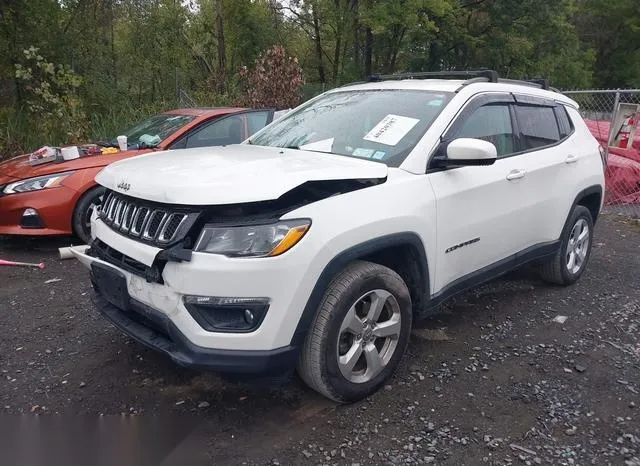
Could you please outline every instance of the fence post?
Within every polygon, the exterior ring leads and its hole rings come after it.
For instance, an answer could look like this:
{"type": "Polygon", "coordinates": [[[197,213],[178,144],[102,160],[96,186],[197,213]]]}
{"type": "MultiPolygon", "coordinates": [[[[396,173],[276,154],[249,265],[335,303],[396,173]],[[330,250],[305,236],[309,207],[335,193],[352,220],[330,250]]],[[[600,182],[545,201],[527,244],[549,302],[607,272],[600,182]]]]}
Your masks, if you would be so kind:
{"type": "Polygon", "coordinates": [[[612,135],[615,112],[617,108],[620,101],[620,91],[619,87],[616,91],[614,101],[613,108],[611,112],[611,121],[609,127],[609,131],[607,137],[607,144],[609,144],[611,140],[611,135],[612,135]]]}

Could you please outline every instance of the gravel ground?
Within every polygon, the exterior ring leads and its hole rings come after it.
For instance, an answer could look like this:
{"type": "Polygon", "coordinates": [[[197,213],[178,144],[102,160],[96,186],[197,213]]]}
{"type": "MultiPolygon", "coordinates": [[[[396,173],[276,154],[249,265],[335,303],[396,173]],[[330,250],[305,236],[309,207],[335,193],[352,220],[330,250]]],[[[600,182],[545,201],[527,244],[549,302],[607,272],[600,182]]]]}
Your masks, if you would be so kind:
{"type": "Polygon", "coordinates": [[[415,331],[404,364],[385,388],[367,400],[350,406],[336,406],[305,387],[295,376],[277,380],[228,381],[216,375],[183,369],[120,334],[96,313],[89,303],[87,272],[74,260],[56,260],[56,248],[68,244],[69,240],[0,239],[0,259],[48,263],[45,271],[7,267],[0,268],[0,368],[3,380],[0,387],[2,414],[45,414],[132,415],[144,420],[151,414],[175,421],[157,422],[156,429],[172,431],[173,441],[153,443],[153,451],[146,464],[199,464],[432,464],[461,465],[555,464],[640,465],[640,227],[616,215],[604,215],[598,225],[590,265],[578,285],[563,289],[542,284],[530,271],[522,271],[461,296],[445,306],[442,313],[415,331]],[[564,323],[554,321],[559,315],[567,318],[564,323]]]}

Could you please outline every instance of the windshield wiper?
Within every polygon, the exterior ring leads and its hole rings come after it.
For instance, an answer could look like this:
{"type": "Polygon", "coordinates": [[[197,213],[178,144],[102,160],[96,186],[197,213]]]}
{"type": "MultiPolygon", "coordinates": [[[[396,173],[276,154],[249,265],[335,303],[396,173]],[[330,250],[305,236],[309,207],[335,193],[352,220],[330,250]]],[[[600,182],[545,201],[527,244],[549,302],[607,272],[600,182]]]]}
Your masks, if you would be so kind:
{"type": "Polygon", "coordinates": [[[289,146],[285,146],[282,148],[288,149],[301,150],[300,147],[300,146],[295,145],[291,145],[289,146]]]}

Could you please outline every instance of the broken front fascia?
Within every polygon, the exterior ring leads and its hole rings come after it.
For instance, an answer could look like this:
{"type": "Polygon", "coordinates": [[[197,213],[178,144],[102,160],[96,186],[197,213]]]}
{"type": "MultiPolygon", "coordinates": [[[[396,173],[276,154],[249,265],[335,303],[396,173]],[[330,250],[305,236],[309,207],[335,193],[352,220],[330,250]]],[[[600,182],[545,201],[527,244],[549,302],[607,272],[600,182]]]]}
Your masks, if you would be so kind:
{"type": "MultiPolygon", "coordinates": [[[[197,207],[203,211],[185,236],[179,241],[158,252],[150,268],[140,264],[145,270],[145,278],[150,282],[163,283],[162,276],[164,268],[168,262],[189,262],[197,241],[206,225],[220,225],[235,226],[251,224],[262,224],[278,221],[282,215],[309,204],[334,196],[377,185],[385,182],[387,178],[375,178],[371,179],[359,179],[311,181],[302,184],[284,194],[279,198],[274,200],[230,205],[210,206],[203,208],[197,207]]],[[[108,252],[109,248],[99,247],[102,242],[96,241],[93,247],[88,251],[88,255],[93,255],[109,262],[108,252]]]]}

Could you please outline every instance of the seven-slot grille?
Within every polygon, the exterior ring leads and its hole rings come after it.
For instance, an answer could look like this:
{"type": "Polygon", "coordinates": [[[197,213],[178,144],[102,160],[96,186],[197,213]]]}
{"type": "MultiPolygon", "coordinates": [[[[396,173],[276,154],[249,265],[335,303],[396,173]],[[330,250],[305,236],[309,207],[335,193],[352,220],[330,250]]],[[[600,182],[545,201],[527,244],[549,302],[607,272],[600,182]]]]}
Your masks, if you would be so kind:
{"type": "Polygon", "coordinates": [[[101,207],[100,216],[103,221],[112,228],[126,235],[161,244],[167,244],[175,240],[180,228],[189,219],[189,214],[182,212],[172,212],[164,206],[143,205],[136,200],[119,195],[113,192],[109,192],[103,202],[101,207]]]}

